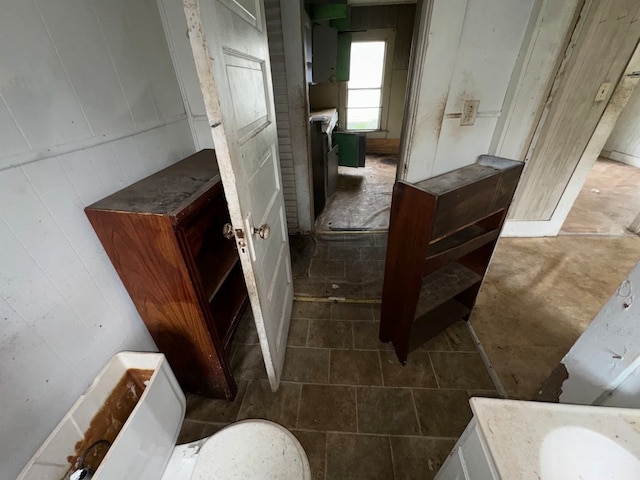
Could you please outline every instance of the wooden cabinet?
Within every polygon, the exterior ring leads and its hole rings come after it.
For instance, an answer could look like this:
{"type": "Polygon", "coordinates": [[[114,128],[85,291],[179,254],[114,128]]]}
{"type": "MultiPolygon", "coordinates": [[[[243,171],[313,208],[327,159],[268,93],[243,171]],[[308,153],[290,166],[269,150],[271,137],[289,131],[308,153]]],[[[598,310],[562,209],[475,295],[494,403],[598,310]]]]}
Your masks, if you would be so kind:
{"type": "Polygon", "coordinates": [[[184,390],[212,397],[232,399],[237,390],[229,365],[229,351],[235,329],[248,300],[246,288],[234,240],[223,237],[223,226],[230,220],[213,150],[203,150],[86,208],[87,215],[114,266],[160,351],[164,353],[184,390]]]}
{"type": "Polygon", "coordinates": [[[523,168],[523,163],[483,154],[477,163],[415,184],[399,181],[395,183],[392,201],[381,310],[380,339],[385,342],[392,342],[401,363],[406,364],[408,352],[418,346],[461,318],[467,319],[474,304],[523,168]]]}

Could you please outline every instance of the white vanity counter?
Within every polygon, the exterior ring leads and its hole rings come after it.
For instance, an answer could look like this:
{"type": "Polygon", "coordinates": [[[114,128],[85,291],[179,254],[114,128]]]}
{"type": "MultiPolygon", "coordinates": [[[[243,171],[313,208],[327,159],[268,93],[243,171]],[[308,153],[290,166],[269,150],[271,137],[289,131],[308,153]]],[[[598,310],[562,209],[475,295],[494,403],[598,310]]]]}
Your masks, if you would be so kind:
{"type": "Polygon", "coordinates": [[[640,478],[640,410],[478,398],[472,398],[470,402],[474,417],[436,477],[437,480],[487,479],[504,480],[526,479],[541,480],[600,479],[623,480],[640,478]]]}

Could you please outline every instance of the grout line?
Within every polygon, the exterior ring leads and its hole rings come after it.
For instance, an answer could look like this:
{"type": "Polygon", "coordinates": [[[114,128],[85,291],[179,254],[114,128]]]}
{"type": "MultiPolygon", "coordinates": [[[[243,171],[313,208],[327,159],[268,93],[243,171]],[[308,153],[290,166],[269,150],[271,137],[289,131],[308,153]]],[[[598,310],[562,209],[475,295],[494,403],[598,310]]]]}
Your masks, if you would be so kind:
{"type": "Polygon", "coordinates": [[[427,351],[428,356],[434,377],[438,389],[440,389],[441,388],[439,382],[437,373],[436,373],[434,365],[429,351],[427,351]]]}
{"type": "Polygon", "coordinates": [[[303,302],[331,303],[339,303],[362,304],[381,304],[382,300],[379,298],[363,298],[341,297],[325,297],[303,296],[298,296],[294,294],[293,300],[303,302]]]}
{"type": "Polygon", "coordinates": [[[211,421],[198,419],[186,418],[186,416],[183,422],[188,422],[192,423],[203,424],[203,426],[210,425],[228,425],[234,422],[234,420],[233,420],[229,422],[211,421]]]}
{"type": "Polygon", "coordinates": [[[332,349],[327,349],[329,350],[329,354],[328,371],[328,378],[327,376],[328,383],[330,386],[331,378],[330,374],[331,372],[331,365],[332,349]]]}
{"type": "MultiPolygon", "coordinates": [[[[351,387],[367,387],[373,389],[379,388],[394,389],[400,389],[404,390],[408,389],[430,391],[437,391],[441,390],[454,391],[467,391],[472,390],[477,391],[490,392],[494,391],[493,389],[481,388],[439,388],[416,386],[406,385],[402,386],[394,385],[382,385],[360,384],[333,383],[321,382],[316,382],[288,380],[281,380],[281,383],[287,384],[298,385],[330,386],[351,387]]],[[[255,378],[235,377],[241,380],[250,381],[254,380],[258,381],[259,380],[267,381],[267,378],[255,378]]]]}
{"type": "Polygon", "coordinates": [[[351,322],[351,326],[352,342],[352,348],[355,352],[356,351],[355,344],[355,339],[354,322],[351,322]]]}
{"type": "Polygon", "coordinates": [[[438,436],[403,435],[401,434],[373,433],[365,433],[363,432],[359,433],[351,431],[322,430],[316,430],[305,428],[294,428],[298,431],[310,433],[319,433],[345,435],[350,435],[369,436],[391,438],[406,438],[421,439],[444,440],[459,440],[459,436],[454,437],[438,436]]]}
{"type": "Polygon", "coordinates": [[[383,373],[382,362],[380,352],[378,349],[378,358],[380,370],[381,377],[382,383],[381,385],[384,387],[385,385],[386,387],[383,373]]]}
{"type": "Polygon", "coordinates": [[[358,396],[357,392],[358,388],[357,386],[354,386],[355,396],[355,403],[356,423],[356,433],[360,433],[359,430],[359,426],[358,403],[358,396]]]}
{"type": "MultiPolygon", "coordinates": [[[[235,421],[237,421],[245,401],[247,397],[247,392],[248,392],[251,385],[254,381],[253,379],[247,381],[246,387],[243,393],[242,398],[240,402],[240,406],[235,416],[235,421]]],[[[256,382],[260,382],[259,378],[258,380],[257,378],[256,382]]]]}
{"type": "MultiPolygon", "coordinates": [[[[314,233],[315,236],[319,235],[336,236],[351,236],[349,235],[357,236],[369,234],[381,234],[388,233],[389,229],[385,228],[383,229],[354,230],[315,230],[314,233]]],[[[345,239],[345,243],[349,241],[345,239]]]]}
{"type": "Polygon", "coordinates": [[[387,435],[387,439],[389,447],[390,455],[392,463],[392,470],[394,478],[398,478],[397,477],[394,454],[393,453],[393,449],[391,445],[391,437],[387,435]]]}
{"type": "Polygon", "coordinates": [[[416,406],[415,398],[413,392],[413,388],[410,388],[411,395],[414,408],[414,412],[416,416],[416,421],[417,419],[420,435],[422,436],[423,434],[420,421],[419,416],[417,409],[417,404],[416,406]]]}
{"type": "Polygon", "coordinates": [[[478,337],[470,322],[465,322],[471,336],[474,342],[484,364],[501,398],[505,399],[509,399],[507,392],[502,383],[478,337]]]}
{"type": "Polygon", "coordinates": [[[299,419],[299,414],[301,406],[301,404],[302,390],[304,385],[303,384],[300,388],[299,398],[298,402],[298,406],[296,416],[296,420],[295,424],[297,428],[298,425],[299,419]]]}
{"type": "Polygon", "coordinates": [[[384,376],[382,373],[382,361],[380,358],[380,351],[378,351],[378,367],[380,367],[380,386],[384,386],[384,376]]]}
{"type": "Polygon", "coordinates": [[[325,449],[324,470],[324,479],[327,480],[327,475],[328,455],[328,431],[324,431],[325,437],[325,449]]]}
{"type": "Polygon", "coordinates": [[[307,333],[305,339],[305,346],[308,347],[309,347],[309,341],[311,322],[314,320],[312,319],[306,319],[307,321],[307,333]]]}

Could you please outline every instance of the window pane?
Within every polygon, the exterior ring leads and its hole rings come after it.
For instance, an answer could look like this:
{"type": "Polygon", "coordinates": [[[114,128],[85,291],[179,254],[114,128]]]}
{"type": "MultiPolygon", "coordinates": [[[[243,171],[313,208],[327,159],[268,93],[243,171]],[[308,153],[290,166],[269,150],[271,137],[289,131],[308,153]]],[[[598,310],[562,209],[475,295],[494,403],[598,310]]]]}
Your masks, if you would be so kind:
{"type": "Polygon", "coordinates": [[[357,107],[380,107],[381,89],[367,89],[365,90],[348,90],[348,101],[347,106],[348,108],[357,107]]]}
{"type": "Polygon", "coordinates": [[[353,109],[347,109],[347,130],[376,130],[379,128],[380,108],[357,108],[353,109]]]}
{"type": "Polygon", "coordinates": [[[351,46],[350,69],[350,79],[348,83],[348,88],[381,88],[382,84],[385,52],[385,41],[376,41],[374,42],[353,42],[351,46]]]}

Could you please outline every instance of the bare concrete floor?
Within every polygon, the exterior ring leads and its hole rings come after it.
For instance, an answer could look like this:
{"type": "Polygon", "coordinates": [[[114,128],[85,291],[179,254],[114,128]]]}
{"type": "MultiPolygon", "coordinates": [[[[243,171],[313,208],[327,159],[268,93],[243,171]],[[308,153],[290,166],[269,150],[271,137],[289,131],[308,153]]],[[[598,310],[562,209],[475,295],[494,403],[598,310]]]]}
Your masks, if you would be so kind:
{"type": "Polygon", "coordinates": [[[397,160],[394,156],[376,155],[367,155],[364,168],[339,167],[337,190],[328,201],[325,209],[316,221],[316,232],[367,230],[387,230],[389,225],[389,217],[392,193],[396,172],[397,160]]]}
{"type": "Polygon", "coordinates": [[[640,212],[640,169],[604,158],[600,157],[592,169],[561,230],[561,234],[588,234],[628,236],[632,235],[626,229],[640,212]]]}
{"type": "Polygon", "coordinates": [[[627,274],[640,259],[640,236],[605,236],[567,235],[553,238],[500,239],[471,317],[471,323],[510,398],[532,399],[539,387],[597,314],[627,274]]]}

